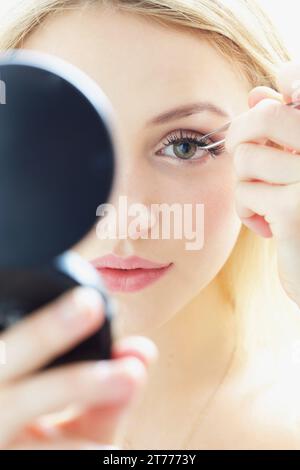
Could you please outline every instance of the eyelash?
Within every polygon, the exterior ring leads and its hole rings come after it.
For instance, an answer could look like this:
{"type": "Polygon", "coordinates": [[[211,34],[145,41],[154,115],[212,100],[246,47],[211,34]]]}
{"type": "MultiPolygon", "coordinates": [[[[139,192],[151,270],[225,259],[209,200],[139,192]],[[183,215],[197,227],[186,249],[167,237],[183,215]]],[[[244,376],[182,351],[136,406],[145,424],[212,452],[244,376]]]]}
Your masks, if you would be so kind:
{"type": "MultiPolygon", "coordinates": [[[[204,146],[210,144],[214,142],[213,140],[208,138],[203,140],[204,134],[197,132],[193,131],[179,130],[172,133],[167,137],[167,142],[163,142],[164,148],[184,143],[195,144],[200,150],[204,146]],[[177,135],[176,132],[180,132],[180,136],[177,135]]],[[[185,159],[177,156],[171,157],[168,155],[162,155],[158,151],[156,155],[165,156],[180,161],[184,162],[197,161],[201,160],[200,164],[207,161],[206,157],[210,157],[214,159],[223,152],[220,146],[210,150],[206,150],[204,156],[198,157],[193,157],[185,159]]]]}

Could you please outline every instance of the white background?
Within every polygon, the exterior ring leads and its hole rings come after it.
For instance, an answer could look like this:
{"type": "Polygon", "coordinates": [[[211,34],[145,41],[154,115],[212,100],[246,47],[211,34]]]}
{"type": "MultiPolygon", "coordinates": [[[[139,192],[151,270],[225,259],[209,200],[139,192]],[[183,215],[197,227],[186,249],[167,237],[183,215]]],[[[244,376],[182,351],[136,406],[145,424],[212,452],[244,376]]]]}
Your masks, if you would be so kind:
{"type": "Polygon", "coordinates": [[[258,0],[259,2],[267,12],[281,33],[288,48],[294,59],[300,60],[300,0],[258,0]]]}

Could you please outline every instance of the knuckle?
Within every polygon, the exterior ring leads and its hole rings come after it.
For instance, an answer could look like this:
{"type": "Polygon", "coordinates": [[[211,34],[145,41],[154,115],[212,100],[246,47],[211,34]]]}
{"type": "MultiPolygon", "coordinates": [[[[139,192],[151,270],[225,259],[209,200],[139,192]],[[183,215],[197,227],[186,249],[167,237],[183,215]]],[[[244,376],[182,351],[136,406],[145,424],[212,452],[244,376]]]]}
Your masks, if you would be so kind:
{"type": "Polygon", "coordinates": [[[227,153],[231,155],[233,154],[235,149],[238,144],[240,136],[240,129],[246,126],[244,122],[246,118],[244,114],[240,114],[234,121],[232,121],[226,133],[225,148],[227,153]]]}
{"type": "Polygon", "coordinates": [[[282,118],[282,109],[283,105],[279,101],[272,99],[264,99],[258,103],[255,108],[259,113],[259,123],[261,128],[265,130],[272,126],[274,122],[276,122],[282,118]]]}
{"type": "Polygon", "coordinates": [[[82,363],[75,363],[68,367],[68,371],[64,376],[64,382],[67,393],[80,396],[90,396],[94,389],[95,383],[102,384],[111,377],[112,373],[112,367],[109,363],[109,361],[104,361],[104,359],[101,363],[96,365],[86,361],[82,363]]]}
{"type": "Polygon", "coordinates": [[[53,331],[55,328],[53,320],[49,321],[50,320],[48,312],[46,313],[37,314],[33,320],[30,324],[28,330],[29,339],[32,338],[31,344],[35,344],[35,346],[43,348],[43,351],[55,352],[57,347],[57,334],[53,331]]]}
{"type": "Polygon", "coordinates": [[[60,307],[63,309],[67,308],[68,309],[81,314],[91,313],[94,315],[96,311],[101,320],[101,324],[104,320],[104,300],[101,294],[91,287],[84,287],[80,286],[75,288],[68,292],[60,303],[60,307]]]}
{"type": "Polygon", "coordinates": [[[252,147],[250,144],[246,143],[241,143],[236,147],[233,158],[234,158],[234,162],[237,173],[240,176],[244,176],[247,172],[249,165],[249,161],[250,161],[249,157],[252,152],[252,147]]]}

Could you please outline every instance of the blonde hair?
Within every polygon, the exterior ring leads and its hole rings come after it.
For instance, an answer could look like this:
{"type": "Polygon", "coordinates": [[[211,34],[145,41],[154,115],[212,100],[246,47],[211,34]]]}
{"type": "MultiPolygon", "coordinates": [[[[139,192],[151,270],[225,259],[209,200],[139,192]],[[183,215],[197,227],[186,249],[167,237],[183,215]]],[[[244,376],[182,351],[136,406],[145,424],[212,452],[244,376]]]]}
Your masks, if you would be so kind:
{"type": "MultiPolygon", "coordinates": [[[[11,0],[9,11],[1,16],[0,50],[20,47],[24,38],[50,14],[97,3],[124,11],[146,16],[168,27],[176,27],[204,37],[240,71],[241,78],[246,78],[251,86],[265,85],[276,89],[276,72],[281,63],[291,60],[289,54],[272,23],[255,0],[89,0],[24,0],[20,2],[11,0]]],[[[258,236],[243,225],[236,244],[226,263],[218,274],[224,293],[237,315],[239,323],[239,354],[249,354],[250,348],[270,347],[275,357],[285,338],[288,344],[293,334],[299,338],[300,328],[298,307],[287,296],[283,290],[278,277],[277,266],[276,248],[274,239],[265,239],[258,236]]]]}

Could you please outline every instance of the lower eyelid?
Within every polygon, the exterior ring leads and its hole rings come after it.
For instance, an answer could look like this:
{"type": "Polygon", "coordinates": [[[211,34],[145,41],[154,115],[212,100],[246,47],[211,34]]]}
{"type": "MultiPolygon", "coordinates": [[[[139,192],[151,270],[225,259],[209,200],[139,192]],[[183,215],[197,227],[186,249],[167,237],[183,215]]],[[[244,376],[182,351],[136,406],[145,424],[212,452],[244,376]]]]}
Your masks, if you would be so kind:
{"type": "Polygon", "coordinates": [[[208,154],[202,157],[194,158],[189,159],[191,160],[183,160],[184,162],[196,164],[203,164],[207,162],[208,160],[212,158],[210,154],[208,154]]]}
{"type": "Polygon", "coordinates": [[[159,155],[155,154],[161,159],[170,160],[174,162],[178,165],[189,165],[204,164],[209,161],[208,160],[212,158],[210,154],[208,154],[202,157],[186,159],[179,159],[181,158],[175,156],[173,157],[165,155],[159,155]]]}

